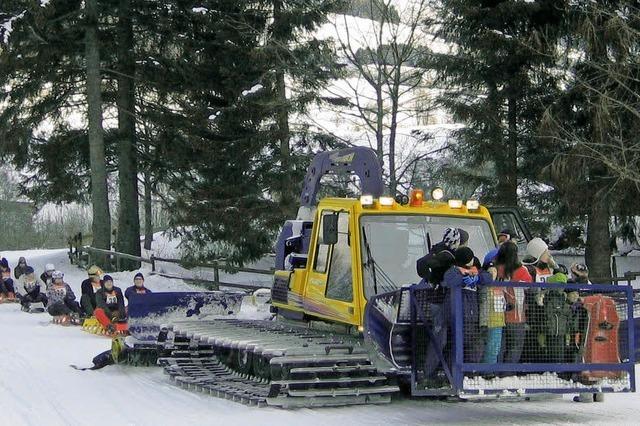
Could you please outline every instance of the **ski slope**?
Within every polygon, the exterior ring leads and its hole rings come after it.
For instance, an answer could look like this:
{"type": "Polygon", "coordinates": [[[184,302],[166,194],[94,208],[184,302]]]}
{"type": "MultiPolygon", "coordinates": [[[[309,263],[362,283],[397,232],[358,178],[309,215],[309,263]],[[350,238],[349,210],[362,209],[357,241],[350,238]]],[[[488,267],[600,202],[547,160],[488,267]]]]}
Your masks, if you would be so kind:
{"type": "MultiPolygon", "coordinates": [[[[109,339],[83,332],[78,328],[68,328],[50,324],[48,314],[24,314],[16,304],[0,304],[0,424],[5,425],[181,425],[188,424],[211,425],[227,425],[233,422],[239,425],[341,425],[493,424],[637,424],[640,420],[640,394],[607,395],[604,404],[583,404],[571,402],[571,397],[543,396],[532,401],[516,400],[485,400],[474,402],[451,402],[424,400],[398,400],[390,405],[298,410],[290,411],[271,408],[254,408],[196,393],[189,392],[173,386],[159,368],[112,366],[96,371],[79,371],[69,368],[70,364],[90,366],[92,357],[110,347],[109,339]]],[[[52,263],[65,272],[66,279],[76,291],[86,274],[68,262],[65,250],[38,251],[2,252],[14,266],[19,256],[24,256],[39,272],[46,263],[52,263]]],[[[148,286],[157,291],[167,290],[176,291],[191,289],[179,281],[147,276],[148,286]]],[[[117,285],[124,287],[131,281],[134,272],[114,274],[117,285]]]]}

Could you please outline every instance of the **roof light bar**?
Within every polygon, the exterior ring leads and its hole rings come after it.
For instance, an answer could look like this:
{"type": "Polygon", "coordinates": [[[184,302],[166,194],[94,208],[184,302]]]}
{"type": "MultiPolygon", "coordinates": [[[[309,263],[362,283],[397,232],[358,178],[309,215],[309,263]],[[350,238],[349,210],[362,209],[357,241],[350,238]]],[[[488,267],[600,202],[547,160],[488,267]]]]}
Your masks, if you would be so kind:
{"type": "Polygon", "coordinates": [[[362,195],[360,198],[361,205],[364,207],[368,207],[373,206],[374,200],[374,199],[372,195],[362,195]]]}
{"type": "Polygon", "coordinates": [[[467,200],[466,204],[467,210],[477,210],[480,208],[480,204],[478,200],[467,200]]]}
{"type": "Polygon", "coordinates": [[[462,208],[463,204],[463,201],[461,200],[451,199],[453,200],[449,200],[448,203],[449,207],[453,209],[457,209],[462,208]]]}

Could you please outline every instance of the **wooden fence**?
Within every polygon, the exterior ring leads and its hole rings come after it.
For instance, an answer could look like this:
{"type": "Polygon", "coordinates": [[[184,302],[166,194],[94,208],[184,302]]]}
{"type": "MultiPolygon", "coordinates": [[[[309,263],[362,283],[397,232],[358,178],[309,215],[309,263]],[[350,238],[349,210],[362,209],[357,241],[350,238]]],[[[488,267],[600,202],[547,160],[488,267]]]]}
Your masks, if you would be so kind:
{"type": "Polygon", "coordinates": [[[119,271],[122,259],[130,260],[151,265],[151,274],[159,275],[167,278],[178,279],[191,283],[202,286],[208,289],[217,290],[220,286],[232,288],[245,289],[249,290],[267,287],[252,284],[232,283],[221,281],[220,276],[221,272],[231,271],[231,273],[243,272],[248,273],[273,276],[274,269],[265,269],[238,267],[229,268],[224,260],[220,260],[209,263],[188,263],[178,259],[173,259],[158,257],[152,255],[148,258],[108,250],[100,249],[88,246],[78,246],[74,247],[70,245],[69,256],[71,263],[83,267],[87,267],[95,263],[95,259],[106,257],[108,262],[114,270],[119,271]],[[211,269],[214,275],[213,280],[209,280],[200,278],[190,278],[173,275],[157,271],[157,262],[173,263],[188,268],[197,267],[211,269]]]}

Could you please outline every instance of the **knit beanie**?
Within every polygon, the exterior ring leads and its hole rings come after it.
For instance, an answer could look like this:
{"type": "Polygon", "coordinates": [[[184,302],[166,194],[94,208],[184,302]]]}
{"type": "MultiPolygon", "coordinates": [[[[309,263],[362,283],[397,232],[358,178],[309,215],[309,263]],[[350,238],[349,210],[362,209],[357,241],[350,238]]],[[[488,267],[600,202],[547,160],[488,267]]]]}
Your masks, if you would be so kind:
{"type": "Polygon", "coordinates": [[[456,250],[454,255],[455,259],[456,265],[462,267],[467,265],[473,261],[474,257],[474,253],[470,248],[466,247],[461,247],[456,250]]]}
{"type": "Polygon", "coordinates": [[[559,272],[547,278],[546,282],[549,283],[559,283],[566,284],[568,280],[568,276],[564,274],[559,272]]]}
{"type": "Polygon", "coordinates": [[[458,229],[454,228],[446,228],[444,232],[443,238],[442,242],[450,249],[455,250],[459,246],[461,238],[458,229]]]}
{"type": "Polygon", "coordinates": [[[575,276],[579,278],[586,279],[588,278],[589,271],[587,266],[584,264],[579,263],[575,263],[571,265],[571,271],[575,276]]]}
{"type": "Polygon", "coordinates": [[[537,263],[540,259],[540,258],[548,248],[547,244],[540,238],[538,237],[531,240],[527,245],[527,255],[535,259],[535,262],[531,263],[537,263]]]}

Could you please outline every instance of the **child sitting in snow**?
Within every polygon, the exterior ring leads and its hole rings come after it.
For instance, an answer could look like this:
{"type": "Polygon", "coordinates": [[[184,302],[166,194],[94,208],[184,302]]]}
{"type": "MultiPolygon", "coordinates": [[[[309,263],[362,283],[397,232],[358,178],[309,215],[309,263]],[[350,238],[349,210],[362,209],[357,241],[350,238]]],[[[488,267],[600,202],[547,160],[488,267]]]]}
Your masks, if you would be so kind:
{"type": "Polygon", "coordinates": [[[47,310],[51,316],[57,317],[62,316],[69,320],[79,320],[80,308],[76,300],[76,298],[70,286],[64,282],[64,274],[59,271],[55,271],[52,275],[52,283],[47,291],[48,305],[47,310]]]}
{"type": "Polygon", "coordinates": [[[145,287],[144,282],[144,278],[143,273],[139,272],[134,275],[134,285],[127,288],[124,294],[125,298],[130,302],[130,297],[135,294],[141,295],[146,294],[152,294],[151,290],[145,287]]]}
{"type": "Polygon", "coordinates": [[[19,280],[26,293],[20,299],[23,311],[30,312],[33,305],[41,303],[43,308],[46,308],[48,300],[45,294],[40,291],[44,288],[44,284],[36,277],[34,269],[31,266],[27,266],[24,271],[19,280]]]}
{"type": "Polygon", "coordinates": [[[15,301],[16,297],[15,292],[14,282],[11,276],[11,270],[9,267],[8,262],[6,258],[2,258],[0,261],[0,272],[1,276],[0,281],[0,302],[11,301],[15,301]]]}

